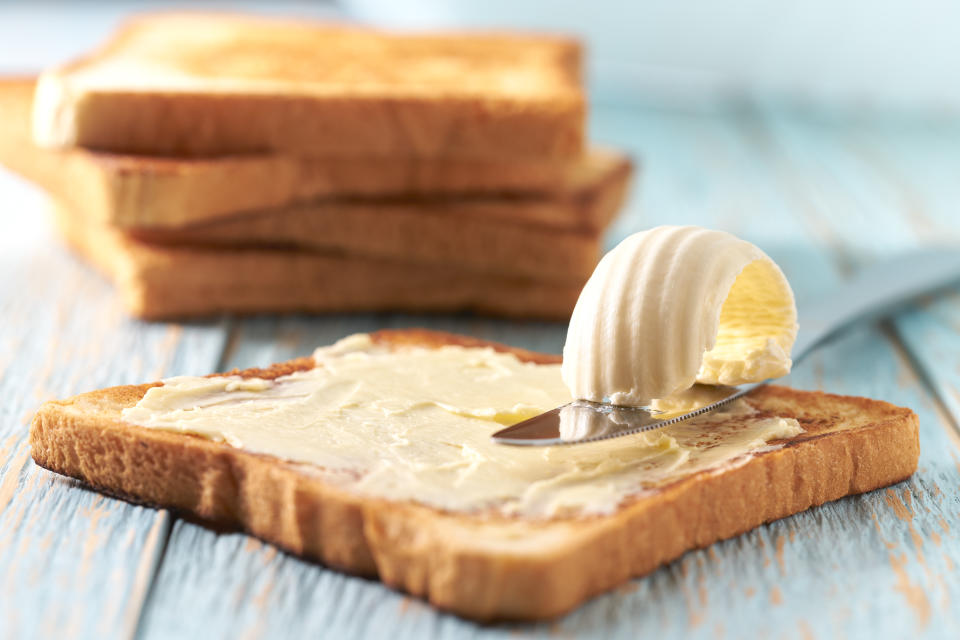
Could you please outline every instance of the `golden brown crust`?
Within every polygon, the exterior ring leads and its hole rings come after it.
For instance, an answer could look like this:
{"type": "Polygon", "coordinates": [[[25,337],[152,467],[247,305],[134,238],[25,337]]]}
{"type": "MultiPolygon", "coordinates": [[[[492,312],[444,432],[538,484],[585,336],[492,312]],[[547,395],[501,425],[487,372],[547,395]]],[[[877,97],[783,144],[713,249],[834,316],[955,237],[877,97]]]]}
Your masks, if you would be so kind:
{"type": "Polygon", "coordinates": [[[277,150],[303,155],[459,156],[534,156],[544,158],[574,158],[583,152],[585,101],[580,84],[580,46],[573,40],[548,37],[458,34],[393,37],[367,30],[302,21],[293,24],[226,14],[187,16],[146,15],[126,23],[104,46],[84,58],[47,73],[47,79],[80,95],[60,110],[71,113],[69,136],[77,146],[150,155],[209,155],[277,150]],[[74,73],[95,71],[99,63],[123,58],[133,49],[200,80],[217,78],[218,91],[184,87],[169,90],[161,82],[151,89],[125,90],[122,83],[73,88],[74,73]],[[211,44],[190,33],[209,29],[211,18],[221,28],[231,28],[232,36],[211,44]],[[512,70],[518,66],[528,70],[522,90],[510,89],[512,70]],[[230,90],[223,86],[227,79],[235,84],[230,90]],[[271,90],[263,91],[264,82],[272,83],[271,90]]]}
{"type": "MultiPolygon", "coordinates": [[[[119,421],[120,410],[135,403],[150,385],[109,388],[42,405],[31,426],[31,447],[36,463],[109,492],[191,513],[205,520],[245,530],[283,548],[349,572],[378,576],[384,583],[425,598],[437,606],[477,620],[553,618],[632,577],[642,575],[690,550],[746,531],[758,525],[846,495],[872,490],[908,477],[916,468],[919,451],[917,418],[912,411],[873,400],[767,386],[751,395],[750,402],[762,411],[799,420],[806,432],[723,472],[703,472],[631,500],[612,516],[528,521],[491,515],[442,512],[422,505],[363,498],[329,486],[309,468],[250,453],[201,438],[125,425],[119,421]]],[[[374,341],[389,346],[489,345],[536,362],[558,362],[558,356],[533,353],[466,337],[420,330],[398,330],[373,333],[374,341]]],[[[239,375],[271,376],[307,365],[303,359],[267,368],[239,371],[239,375]]]]}
{"type": "MultiPolygon", "coordinates": [[[[600,230],[608,220],[611,181],[625,182],[630,170],[629,161],[618,153],[595,149],[572,161],[549,161],[502,158],[428,160],[412,158],[307,158],[271,153],[236,155],[197,159],[114,154],[80,149],[57,151],[39,148],[32,142],[29,123],[35,80],[31,77],[0,77],[0,161],[82,212],[89,219],[157,235],[157,240],[164,231],[224,218],[230,222],[216,233],[254,234],[264,231],[264,225],[251,229],[249,220],[234,229],[238,213],[261,214],[320,199],[350,199],[358,205],[388,205],[397,200],[428,197],[462,203],[469,212],[479,205],[461,202],[469,195],[474,200],[514,201],[505,220],[571,230],[600,230]],[[545,206],[536,206],[536,195],[545,206]]],[[[202,227],[194,231],[199,234],[215,230],[202,227]]],[[[310,210],[294,209],[299,214],[310,210]]]]}

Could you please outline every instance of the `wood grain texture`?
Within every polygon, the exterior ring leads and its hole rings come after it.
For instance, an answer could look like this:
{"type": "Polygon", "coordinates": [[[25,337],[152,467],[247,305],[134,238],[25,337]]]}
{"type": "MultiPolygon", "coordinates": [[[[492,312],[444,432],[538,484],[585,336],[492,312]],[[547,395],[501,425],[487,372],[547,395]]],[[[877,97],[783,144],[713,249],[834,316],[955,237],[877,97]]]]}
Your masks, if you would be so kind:
{"type": "MultiPolygon", "coordinates": [[[[34,230],[31,243],[17,242],[0,255],[0,266],[15,277],[0,286],[4,322],[0,342],[0,581],[5,580],[0,610],[27,632],[77,617],[74,636],[126,635],[146,601],[137,629],[139,637],[309,635],[331,637],[651,637],[950,638],[960,634],[960,464],[960,438],[954,428],[960,412],[960,299],[954,294],[901,314],[888,329],[864,326],[844,334],[796,369],[789,381],[797,387],[871,396],[913,408],[920,415],[922,455],[918,475],[896,487],[827,505],[696,552],[620,590],[598,598],[552,625],[480,627],[440,613],[370,581],[349,577],[297,559],[240,534],[218,534],[183,521],[174,521],[156,580],[148,594],[129,587],[153,570],[151,537],[162,538],[169,519],[45,478],[25,459],[25,422],[40,399],[113,383],[149,379],[165,373],[202,373],[216,369],[224,334],[219,327],[190,326],[171,339],[164,325],[128,325],[117,317],[110,291],[34,230]],[[93,547],[90,573],[81,576],[84,545],[93,547]],[[84,600],[83,613],[67,605],[67,596],[84,600]]],[[[960,124],[901,121],[841,122],[749,105],[737,110],[707,114],[596,108],[591,126],[597,140],[625,147],[643,160],[644,172],[626,213],[614,226],[608,242],[658,223],[691,223],[726,229],[760,245],[783,266],[801,302],[865,264],[897,250],[957,237],[956,149],[960,147],[960,124]]],[[[388,327],[420,326],[472,334],[541,351],[560,351],[566,329],[562,324],[497,322],[465,316],[342,315],[330,317],[253,318],[226,322],[232,330],[219,366],[247,366],[287,359],[350,333],[388,327]]],[[[40,209],[21,187],[1,183],[3,228],[14,229],[40,209]]]]}

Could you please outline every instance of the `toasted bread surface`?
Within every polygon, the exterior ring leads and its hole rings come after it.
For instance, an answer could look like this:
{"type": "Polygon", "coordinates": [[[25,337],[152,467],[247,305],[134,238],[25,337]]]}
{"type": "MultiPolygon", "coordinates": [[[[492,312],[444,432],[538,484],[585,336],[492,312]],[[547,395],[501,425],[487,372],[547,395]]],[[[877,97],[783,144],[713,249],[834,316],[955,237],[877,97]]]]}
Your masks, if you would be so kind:
{"type": "MultiPolygon", "coordinates": [[[[127,228],[167,228],[199,223],[244,212],[261,211],[319,199],[397,198],[482,196],[489,197],[535,195],[565,202],[577,200],[579,193],[596,188],[611,177],[629,173],[629,161],[619,153],[594,148],[581,158],[568,161],[547,161],[505,157],[472,159],[450,158],[434,160],[411,157],[355,157],[311,158],[275,153],[256,153],[208,158],[165,157],[113,154],[82,149],[54,150],[37,147],[29,136],[35,77],[0,77],[0,162],[81,210],[88,218],[127,228]]],[[[597,228],[594,219],[566,218],[562,207],[546,215],[525,218],[522,208],[515,213],[516,220],[562,225],[570,223],[597,228]]]]}
{"type": "Polygon", "coordinates": [[[146,320],[204,316],[222,312],[249,313],[304,311],[318,313],[354,311],[474,311],[490,315],[525,318],[567,319],[591,270],[585,269],[580,280],[548,281],[526,277],[502,276],[431,264],[418,264],[330,252],[259,248],[209,248],[157,245],[138,241],[108,227],[93,224],[61,207],[55,209],[56,221],[67,242],[116,283],[128,313],[146,320]]]}
{"type": "Polygon", "coordinates": [[[35,139],[46,146],[77,146],[133,153],[199,155],[276,150],[305,155],[367,155],[441,157],[525,156],[559,158],[579,156],[584,148],[584,99],[580,84],[580,47],[575,41],[564,38],[500,33],[394,34],[340,25],[225,14],[169,13],[142,16],[127,23],[104,46],[86,57],[42,74],[38,87],[34,115],[35,139]]]}
{"type": "MultiPolygon", "coordinates": [[[[913,412],[880,401],[768,386],[752,393],[747,401],[762,413],[796,419],[806,431],[775,448],[756,451],[742,464],[697,473],[625,501],[615,515],[531,520],[488,513],[444,512],[412,502],[399,503],[363,497],[326,485],[317,469],[251,453],[199,437],[139,427],[120,422],[120,412],[138,401],[152,384],[109,388],[43,404],[31,424],[32,457],[43,467],[80,479],[101,490],[142,502],[174,508],[222,525],[241,528],[287,550],[353,573],[378,576],[386,584],[425,598],[438,607],[478,620],[548,618],[564,613],[590,597],[650,571],[690,550],[746,531],[761,524],[843,496],[868,491],[904,479],[916,469],[919,452],[917,418],[913,412]]],[[[398,330],[373,333],[373,340],[388,347],[491,346],[535,363],[557,363],[560,357],[524,351],[471,338],[421,330],[398,330]]],[[[314,366],[308,357],[269,367],[229,372],[246,377],[275,377],[314,366]]]]}

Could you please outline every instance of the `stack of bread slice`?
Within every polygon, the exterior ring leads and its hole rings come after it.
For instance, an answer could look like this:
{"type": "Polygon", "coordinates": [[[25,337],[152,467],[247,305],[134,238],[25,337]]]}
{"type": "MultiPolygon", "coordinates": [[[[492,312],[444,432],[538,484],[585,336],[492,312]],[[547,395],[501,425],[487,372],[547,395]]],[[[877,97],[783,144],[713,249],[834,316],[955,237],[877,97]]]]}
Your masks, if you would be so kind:
{"type": "Polygon", "coordinates": [[[58,203],[56,219],[67,241],[115,280],[132,315],[155,319],[227,312],[400,310],[419,311],[469,310],[518,317],[566,318],[598,259],[603,232],[622,204],[633,168],[624,154],[587,146],[579,44],[565,38],[510,34],[386,34],[358,28],[230,15],[169,13],[144,16],[128,23],[104,46],[83,59],[46,72],[38,79],[8,79],[0,83],[0,162],[46,188],[58,203]]]}

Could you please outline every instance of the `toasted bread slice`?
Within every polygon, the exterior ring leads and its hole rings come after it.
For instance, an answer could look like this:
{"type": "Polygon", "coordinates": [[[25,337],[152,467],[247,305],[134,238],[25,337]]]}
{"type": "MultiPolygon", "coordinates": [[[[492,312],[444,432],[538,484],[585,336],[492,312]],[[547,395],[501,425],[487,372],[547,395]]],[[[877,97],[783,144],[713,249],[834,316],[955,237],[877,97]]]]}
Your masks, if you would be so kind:
{"type": "MultiPolygon", "coordinates": [[[[85,481],[97,489],[138,501],[176,509],[218,524],[240,528],[293,553],[316,559],[348,572],[379,577],[384,583],[424,598],[439,607],[474,619],[536,619],[556,616],[632,577],[643,575],[693,549],[843,496],[872,490],[908,477],[916,468],[919,452],[917,416],[909,410],[873,400],[767,386],[748,396],[748,403],[765,414],[796,419],[806,431],[753,452],[736,464],[698,472],[625,501],[614,515],[582,517],[572,515],[537,521],[488,513],[445,512],[417,503],[370,499],[330,485],[318,470],[194,436],[134,426],[120,422],[120,411],[137,403],[153,384],[109,388],[42,405],[33,421],[30,436],[33,459],[41,466],[85,481]]],[[[373,340],[394,350],[408,346],[491,346],[529,362],[556,363],[558,358],[453,335],[417,330],[375,332],[373,340]]],[[[270,367],[232,372],[241,376],[270,378],[313,367],[313,359],[303,358],[270,367]]]]}
{"type": "Polygon", "coordinates": [[[460,268],[386,260],[334,252],[320,252],[259,248],[209,248],[157,245],[138,241],[111,228],[90,223],[60,207],[55,209],[55,219],[68,243],[115,282],[129,314],[152,320],[204,316],[219,313],[390,311],[432,312],[441,311],[474,311],[490,315],[524,318],[567,319],[591,270],[586,268],[579,281],[553,282],[521,277],[498,276],[460,268]]]}
{"type": "Polygon", "coordinates": [[[34,135],[40,145],[56,147],[81,147],[146,154],[205,155],[273,150],[316,156],[508,157],[571,158],[584,150],[584,98],[580,84],[580,47],[575,41],[557,37],[510,34],[455,33],[445,34],[392,34],[347,26],[226,14],[167,13],[143,16],[126,23],[107,44],[87,57],[44,73],[38,84],[34,113],[34,135]]]}
{"type": "MultiPolygon", "coordinates": [[[[582,192],[594,189],[612,174],[623,176],[630,162],[620,153],[594,148],[584,156],[570,161],[546,161],[504,157],[480,159],[448,158],[434,160],[411,157],[358,157],[312,158],[273,153],[257,153],[197,159],[113,154],[77,149],[56,151],[35,146],[30,136],[30,119],[35,81],[28,77],[0,78],[0,162],[82,211],[87,218],[126,228],[178,227],[244,212],[261,211],[319,199],[368,198],[535,196],[565,202],[579,199],[582,192]]],[[[542,218],[550,224],[566,224],[565,208],[542,218]]],[[[588,216],[568,221],[596,228],[601,225],[588,216]]],[[[522,208],[515,213],[518,220],[525,220],[522,208]]]]}
{"type": "Polygon", "coordinates": [[[221,219],[179,228],[136,228],[128,230],[127,236],[156,245],[205,247],[290,248],[346,252],[351,255],[373,257],[513,277],[529,277],[548,282],[582,285],[596,267],[602,243],[602,233],[623,204],[630,175],[629,163],[615,165],[596,184],[569,197],[552,199],[507,198],[493,199],[369,200],[325,201],[221,219]]]}
{"type": "MultiPolygon", "coordinates": [[[[415,205],[397,203],[382,207],[333,203],[291,208],[222,220],[214,223],[174,230],[132,230],[124,236],[159,248],[232,249],[282,249],[339,252],[352,256],[382,259],[468,271],[503,277],[526,277],[554,283],[583,284],[598,262],[602,246],[602,236],[598,230],[570,230],[499,222],[474,214],[470,207],[461,215],[456,205],[419,207],[415,205]]],[[[509,202],[487,207],[492,213],[509,213],[511,206],[509,202]]]]}

